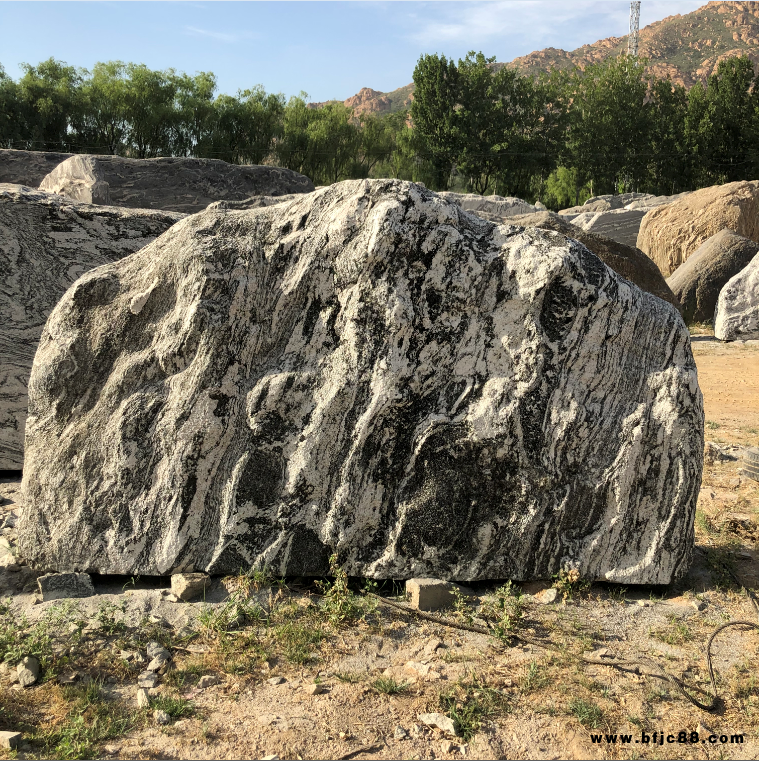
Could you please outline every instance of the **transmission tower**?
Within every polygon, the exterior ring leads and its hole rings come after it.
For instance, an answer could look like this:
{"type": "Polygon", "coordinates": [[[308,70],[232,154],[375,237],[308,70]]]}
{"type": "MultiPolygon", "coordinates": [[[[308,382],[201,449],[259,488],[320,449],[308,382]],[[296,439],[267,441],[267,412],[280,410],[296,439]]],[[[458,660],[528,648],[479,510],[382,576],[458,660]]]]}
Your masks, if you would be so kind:
{"type": "Polygon", "coordinates": [[[632,1],[630,5],[629,38],[628,36],[628,55],[635,57],[639,56],[638,55],[639,25],[640,11],[640,1],[632,1]]]}

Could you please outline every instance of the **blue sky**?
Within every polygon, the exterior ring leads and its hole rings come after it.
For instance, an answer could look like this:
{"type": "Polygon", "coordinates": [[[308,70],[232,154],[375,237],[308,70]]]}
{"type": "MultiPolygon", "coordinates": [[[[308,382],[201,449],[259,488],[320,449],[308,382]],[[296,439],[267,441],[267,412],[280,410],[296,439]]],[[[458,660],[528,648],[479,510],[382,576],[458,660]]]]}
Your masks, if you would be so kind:
{"type": "MultiPolygon", "coordinates": [[[[89,68],[97,61],[119,60],[145,64],[154,69],[174,68],[183,72],[212,71],[217,75],[220,92],[232,93],[261,83],[268,91],[293,95],[305,90],[316,101],[348,98],[364,86],[387,92],[409,83],[419,55],[437,52],[457,59],[474,49],[503,62],[547,46],[569,49],[607,37],[627,34],[629,3],[623,0],[459,0],[447,2],[363,1],[330,2],[314,0],[303,2],[0,2],[0,61],[9,76],[19,77],[21,61],[34,64],[51,56],[78,67],[89,68]]],[[[705,0],[643,0],[640,27],[669,15],[688,13],[705,4],[705,0]]]]}

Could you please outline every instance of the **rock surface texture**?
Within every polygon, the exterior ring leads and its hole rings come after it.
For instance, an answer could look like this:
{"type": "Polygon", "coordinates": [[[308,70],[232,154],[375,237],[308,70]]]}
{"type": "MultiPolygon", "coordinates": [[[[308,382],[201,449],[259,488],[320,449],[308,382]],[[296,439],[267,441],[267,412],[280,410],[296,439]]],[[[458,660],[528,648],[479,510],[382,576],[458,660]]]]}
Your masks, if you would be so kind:
{"type": "MultiPolygon", "coordinates": [[[[580,242],[603,261],[610,268],[642,289],[668,302],[679,309],[680,305],[658,268],[643,252],[636,248],[595,233],[582,230],[559,215],[551,212],[540,212],[535,214],[514,216],[508,219],[509,223],[555,231],[580,242]]],[[[494,217],[487,217],[492,221],[499,221],[494,217]]],[[[477,216],[485,216],[480,211],[477,216]]]]}
{"type": "Polygon", "coordinates": [[[229,201],[223,200],[214,202],[207,207],[209,209],[224,209],[238,211],[258,208],[262,208],[290,201],[297,198],[302,194],[288,194],[280,196],[256,196],[238,201],[229,201]]]}
{"type": "Polygon", "coordinates": [[[131,254],[155,239],[183,216],[175,213],[129,210],[80,204],[61,197],[18,185],[0,184],[0,311],[0,469],[21,469],[23,465],[24,426],[27,412],[27,386],[39,337],[50,312],[72,283],[88,270],[131,254]]]}
{"type": "Polygon", "coordinates": [[[62,153],[18,150],[8,149],[0,149],[0,184],[18,184],[30,187],[37,188],[41,181],[61,163],[74,154],[62,153]]]}
{"type": "Polygon", "coordinates": [[[707,240],[667,279],[667,283],[682,305],[682,314],[686,323],[712,321],[720,292],[727,282],[747,266],[759,251],[759,244],[729,230],[723,230],[707,240]]]}
{"type": "Polygon", "coordinates": [[[642,220],[636,245],[655,262],[666,278],[671,274],[708,239],[725,228],[759,243],[759,181],[742,181],[702,189],[688,194],[676,202],[651,209],[642,220]]]}
{"type": "Polygon", "coordinates": [[[473,194],[461,194],[447,191],[437,194],[466,210],[473,212],[484,212],[504,218],[519,214],[533,213],[541,210],[536,206],[528,203],[518,198],[512,197],[503,197],[496,195],[484,196],[473,194]]]}
{"type": "Polygon", "coordinates": [[[717,338],[724,341],[759,339],[759,253],[743,270],[729,280],[722,289],[719,295],[714,320],[714,331],[717,338]]]}
{"type": "Polygon", "coordinates": [[[348,573],[375,578],[548,578],[564,566],[585,576],[627,583],[664,584],[688,569],[703,453],[703,411],[687,330],[677,310],[617,276],[583,246],[554,232],[488,223],[414,184],[390,179],[339,183],[288,203],[250,211],[209,211],[186,218],[138,254],[89,272],[70,288],[49,318],[33,367],[27,430],[26,507],[19,524],[19,553],[37,568],[154,575],[191,571],[225,573],[256,565],[286,575],[325,575],[333,551],[348,573]]]}
{"type": "Polygon", "coordinates": [[[216,200],[243,201],[254,196],[279,196],[288,194],[309,193],[315,189],[311,180],[296,172],[278,167],[231,164],[215,159],[175,158],[135,159],[99,155],[95,156],[73,156],[57,166],[40,184],[40,189],[65,195],[73,192],[74,200],[83,199],[89,191],[94,198],[107,192],[111,204],[133,208],[169,210],[191,214],[202,210],[216,200]]]}

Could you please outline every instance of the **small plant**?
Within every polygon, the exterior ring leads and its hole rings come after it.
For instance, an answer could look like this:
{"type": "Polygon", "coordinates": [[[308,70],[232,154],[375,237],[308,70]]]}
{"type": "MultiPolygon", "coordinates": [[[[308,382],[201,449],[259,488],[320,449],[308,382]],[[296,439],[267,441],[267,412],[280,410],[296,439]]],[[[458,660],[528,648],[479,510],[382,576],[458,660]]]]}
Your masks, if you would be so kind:
{"type": "Polygon", "coordinates": [[[312,660],[314,651],[325,635],[321,630],[293,622],[289,622],[277,628],[275,635],[277,640],[283,649],[284,655],[287,661],[294,664],[303,665],[312,660]]]}
{"type": "Polygon", "coordinates": [[[118,605],[110,601],[103,601],[99,606],[96,615],[100,630],[106,634],[111,635],[124,632],[126,628],[126,624],[124,617],[126,610],[127,601],[124,600],[118,605]],[[122,615],[119,620],[118,614],[122,615]]]}
{"type": "Polygon", "coordinates": [[[265,614],[258,603],[248,598],[244,590],[235,590],[219,609],[205,603],[198,617],[201,632],[208,636],[215,636],[223,634],[232,629],[240,626],[249,620],[258,621],[264,618],[265,614]]]}
{"type": "Polygon", "coordinates": [[[182,717],[191,715],[194,711],[194,706],[192,702],[179,696],[165,695],[159,695],[151,700],[151,705],[156,709],[163,710],[171,717],[177,719],[182,717]]]}
{"type": "Polygon", "coordinates": [[[693,639],[693,635],[689,627],[672,615],[669,619],[670,623],[667,629],[655,631],[651,632],[651,636],[670,645],[678,646],[685,644],[693,639]]]}
{"type": "Polygon", "coordinates": [[[705,420],[705,427],[711,430],[716,430],[720,428],[721,426],[722,425],[714,421],[707,420],[706,422],[705,420]]]}
{"type": "Polygon", "coordinates": [[[535,661],[531,661],[522,680],[521,691],[525,694],[538,690],[546,686],[548,682],[548,678],[544,671],[538,665],[535,661]]]}
{"type": "Polygon", "coordinates": [[[459,589],[454,587],[452,593],[454,598],[453,605],[455,616],[459,620],[469,624],[473,623],[475,617],[470,606],[467,598],[459,589]]]}
{"type": "Polygon", "coordinates": [[[569,705],[569,713],[577,718],[580,723],[588,729],[600,729],[603,725],[604,714],[600,707],[593,703],[580,698],[574,698],[569,705]]]}
{"type": "Polygon", "coordinates": [[[496,590],[493,597],[484,606],[480,614],[486,621],[493,622],[493,632],[499,639],[508,640],[519,627],[522,622],[524,614],[524,604],[521,594],[513,589],[511,581],[507,583],[496,590]]]}
{"type": "Polygon", "coordinates": [[[590,588],[590,583],[587,579],[583,579],[578,569],[562,570],[554,576],[554,582],[553,587],[557,589],[562,595],[564,601],[571,599],[576,595],[587,593],[590,588]]]}
{"type": "Polygon", "coordinates": [[[362,602],[349,588],[347,573],[339,566],[337,554],[333,554],[329,560],[331,573],[334,581],[320,581],[316,582],[317,587],[324,597],[322,609],[330,623],[335,627],[360,618],[364,613],[362,602]]]}
{"type": "Polygon", "coordinates": [[[484,719],[507,712],[509,708],[507,698],[500,692],[483,684],[476,676],[472,675],[469,681],[463,681],[441,694],[439,699],[441,708],[445,711],[446,715],[454,721],[458,727],[460,735],[465,741],[469,741],[481,727],[484,719]]]}
{"type": "Polygon", "coordinates": [[[373,689],[380,693],[390,695],[401,694],[407,691],[409,687],[408,682],[399,682],[391,677],[379,677],[372,682],[371,685],[373,689]]]}
{"type": "Polygon", "coordinates": [[[718,534],[719,530],[714,525],[710,519],[704,512],[699,509],[697,509],[695,517],[695,524],[698,529],[704,533],[711,535],[718,534]]]}
{"type": "Polygon", "coordinates": [[[363,675],[357,672],[335,672],[334,675],[339,681],[346,683],[358,683],[364,680],[363,675]]]}

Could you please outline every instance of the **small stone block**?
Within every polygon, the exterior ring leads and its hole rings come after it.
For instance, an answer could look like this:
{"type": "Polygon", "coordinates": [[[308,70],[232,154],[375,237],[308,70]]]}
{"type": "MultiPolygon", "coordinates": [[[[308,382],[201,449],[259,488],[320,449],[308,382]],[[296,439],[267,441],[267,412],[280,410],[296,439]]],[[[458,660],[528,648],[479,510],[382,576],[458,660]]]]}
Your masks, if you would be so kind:
{"type": "Polygon", "coordinates": [[[419,610],[425,611],[436,610],[449,607],[455,602],[454,590],[458,587],[456,585],[440,579],[428,578],[414,578],[406,581],[406,592],[410,599],[411,606],[419,610]]]}
{"type": "Polygon", "coordinates": [[[182,573],[172,575],[171,582],[171,593],[178,599],[186,602],[202,594],[210,584],[210,578],[207,574],[201,573],[182,573]]]}
{"type": "Polygon", "coordinates": [[[90,575],[85,573],[75,573],[53,573],[44,575],[38,578],[37,582],[43,601],[59,599],[80,598],[94,596],[95,592],[90,575]]]}
{"type": "Polygon", "coordinates": [[[147,689],[141,687],[137,687],[136,697],[138,708],[143,709],[147,709],[150,705],[150,700],[147,689]]]}
{"type": "Polygon", "coordinates": [[[312,695],[317,695],[322,694],[326,692],[326,690],[324,686],[320,684],[311,684],[306,687],[307,694],[312,695]]]}
{"type": "Polygon", "coordinates": [[[10,731],[0,731],[0,748],[11,749],[17,748],[22,738],[22,733],[10,731]]]}

